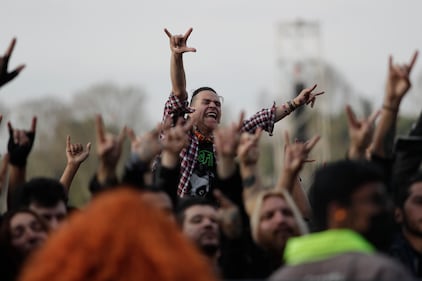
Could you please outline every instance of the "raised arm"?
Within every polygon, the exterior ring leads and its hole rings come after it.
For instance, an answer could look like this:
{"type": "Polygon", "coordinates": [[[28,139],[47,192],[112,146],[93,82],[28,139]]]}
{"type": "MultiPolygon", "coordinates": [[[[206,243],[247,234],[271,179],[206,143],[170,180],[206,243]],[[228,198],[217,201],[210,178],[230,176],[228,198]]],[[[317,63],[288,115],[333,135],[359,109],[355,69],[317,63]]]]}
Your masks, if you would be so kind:
{"type": "Polygon", "coordinates": [[[312,109],[313,107],[317,96],[324,94],[324,91],[318,92],[314,92],[318,84],[314,84],[312,87],[303,89],[293,100],[289,101],[284,104],[277,106],[275,116],[275,122],[277,122],[298,108],[304,105],[310,105],[312,109]]]}
{"type": "Polygon", "coordinates": [[[215,147],[218,160],[217,171],[218,177],[223,180],[224,180],[230,177],[235,173],[236,167],[236,163],[235,159],[237,150],[239,144],[244,116],[244,112],[241,112],[238,122],[232,124],[226,127],[220,127],[215,129],[214,132],[215,147]]]}
{"type": "Polygon", "coordinates": [[[196,52],[196,49],[187,46],[187,41],[193,29],[191,28],[183,35],[172,35],[167,29],[163,29],[169,38],[170,44],[170,48],[172,53],[171,56],[170,71],[172,87],[172,91],[174,95],[182,99],[187,99],[186,82],[185,72],[183,62],[183,53],[188,52],[196,52]]]}
{"type": "Polygon", "coordinates": [[[276,186],[276,190],[286,189],[292,196],[304,218],[309,219],[311,216],[311,208],[306,194],[299,182],[299,173],[303,167],[304,163],[308,161],[308,156],[310,152],[319,140],[320,136],[315,136],[308,141],[303,143],[301,142],[290,143],[289,134],[286,131],[285,138],[285,146],[283,170],[276,186]]]}
{"type": "Polygon", "coordinates": [[[67,136],[66,143],[66,153],[67,163],[63,173],[60,179],[60,181],[65,188],[67,193],[69,192],[72,181],[78,170],[82,162],[84,162],[88,157],[90,152],[91,146],[90,141],[86,146],[85,150],[83,145],[79,143],[72,144],[70,136],[67,136]]]}
{"type": "Polygon", "coordinates": [[[7,152],[3,157],[0,164],[0,192],[2,192],[6,187],[7,189],[7,177],[9,169],[9,155],[7,152]]]}
{"type": "Polygon", "coordinates": [[[37,118],[33,117],[30,130],[18,130],[13,128],[11,122],[8,122],[9,135],[8,148],[9,159],[10,175],[9,179],[8,200],[8,206],[10,206],[11,200],[16,187],[26,182],[26,171],[27,159],[32,149],[35,137],[37,118]]]}
{"type": "Polygon", "coordinates": [[[240,237],[242,233],[242,220],[240,212],[239,207],[228,198],[219,190],[215,189],[213,192],[214,197],[219,204],[218,213],[218,221],[222,232],[227,238],[231,239],[235,239],[240,237]]]}
{"type": "Polygon", "coordinates": [[[350,105],[346,105],[346,112],[348,124],[348,129],[350,142],[348,151],[347,152],[347,158],[352,159],[365,159],[367,150],[372,140],[374,129],[375,120],[380,115],[380,109],[371,114],[369,117],[361,119],[357,119],[350,105]]]}
{"type": "Polygon", "coordinates": [[[159,133],[161,130],[162,125],[161,123],[153,129],[141,136],[136,136],[135,132],[131,129],[127,129],[127,135],[131,142],[131,154],[125,165],[124,173],[122,181],[125,183],[131,184],[140,188],[143,188],[147,185],[152,185],[152,177],[151,164],[154,159],[161,151],[161,144],[159,140],[159,133]]]}
{"type": "Polygon", "coordinates": [[[316,83],[313,87],[302,90],[300,94],[296,98],[281,105],[276,106],[275,104],[270,108],[265,108],[259,111],[249,118],[245,120],[243,124],[242,131],[254,133],[257,128],[261,128],[262,130],[267,131],[271,136],[274,126],[274,124],[282,119],[299,107],[305,104],[309,104],[313,107],[317,96],[321,95],[325,92],[313,92],[317,86],[316,83]]]}
{"type": "Polygon", "coordinates": [[[8,64],[11,56],[13,52],[14,47],[16,43],[16,38],[13,38],[9,46],[4,55],[0,57],[0,87],[1,87],[12,80],[24,69],[25,65],[20,65],[10,72],[8,72],[8,64]]]}
{"type": "Polygon", "coordinates": [[[192,127],[192,121],[190,120],[185,122],[183,118],[179,118],[175,126],[171,126],[172,120],[168,116],[163,126],[163,137],[161,138],[162,150],[159,163],[157,165],[154,176],[155,184],[159,189],[165,190],[172,200],[175,205],[178,199],[177,193],[179,181],[180,161],[180,151],[187,146],[189,141],[188,132],[192,127]]]}
{"type": "Polygon", "coordinates": [[[121,156],[123,143],[124,143],[125,137],[126,128],[123,128],[119,135],[115,135],[110,133],[106,133],[101,115],[96,115],[96,145],[97,153],[99,160],[99,165],[96,174],[96,178],[99,184],[102,188],[117,184],[118,180],[116,172],[116,168],[121,156]]]}
{"type": "MultiPolygon", "coordinates": [[[[7,179],[8,171],[9,159],[9,155],[7,152],[3,157],[0,164],[0,194],[7,186],[7,179]]],[[[3,117],[1,113],[0,116],[0,122],[1,122],[3,117]]]]}
{"type": "Polygon", "coordinates": [[[400,105],[403,98],[411,87],[410,76],[411,71],[416,61],[418,54],[416,50],[409,63],[402,65],[394,65],[392,56],[389,57],[388,69],[388,73],[385,92],[380,120],[375,129],[373,141],[370,146],[369,149],[371,153],[383,157],[388,156],[392,151],[386,151],[385,145],[391,148],[394,137],[395,128],[400,105]],[[386,138],[390,142],[386,144],[386,138]],[[389,133],[390,137],[387,136],[389,133]]]}
{"type": "Polygon", "coordinates": [[[161,139],[162,148],[161,157],[161,165],[169,169],[172,169],[179,165],[180,161],[180,151],[188,145],[189,139],[188,133],[192,127],[192,122],[189,120],[185,122],[183,118],[179,118],[178,121],[174,127],[171,126],[171,120],[167,119],[163,127],[163,132],[164,138],[161,139]]]}
{"type": "Polygon", "coordinates": [[[238,157],[239,165],[243,188],[243,193],[242,195],[245,205],[248,200],[262,188],[260,175],[259,174],[258,164],[259,156],[259,141],[262,134],[262,129],[257,129],[254,134],[246,133],[242,133],[239,144],[237,152],[238,157]]]}

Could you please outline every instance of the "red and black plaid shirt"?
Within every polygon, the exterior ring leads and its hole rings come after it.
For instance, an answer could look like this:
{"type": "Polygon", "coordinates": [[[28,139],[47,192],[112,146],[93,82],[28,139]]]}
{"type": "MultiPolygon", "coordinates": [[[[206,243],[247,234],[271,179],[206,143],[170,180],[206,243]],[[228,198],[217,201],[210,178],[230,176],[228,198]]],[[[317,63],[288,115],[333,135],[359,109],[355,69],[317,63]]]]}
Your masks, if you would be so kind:
{"type": "MultiPolygon", "coordinates": [[[[180,155],[181,159],[180,179],[177,192],[180,197],[182,197],[189,193],[189,181],[195,167],[198,155],[198,149],[199,143],[198,139],[193,132],[189,132],[189,143],[187,147],[181,151],[180,155]]],[[[276,106],[275,102],[271,108],[263,109],[256,113],[250,118],[244,121],[242,130],[253,133],[256,128],[260,127],[271,135],[272,133],[275,121],[275,114],[276,106]]],[[[188,100],[181,100],[176,96],[170,93],[169,99],[166,101],[165,106],[163,120],[169,115],[172,116],[173,120],[177,120],[178,117],[183,116],[187,113],[192,113],[188,105],[188,100]]],[[[289,111],[285,111],[285,115],[288,115],[289,111]]],[[[214,148],[214,156],[215,154],[215,146],[214,148]]]]}

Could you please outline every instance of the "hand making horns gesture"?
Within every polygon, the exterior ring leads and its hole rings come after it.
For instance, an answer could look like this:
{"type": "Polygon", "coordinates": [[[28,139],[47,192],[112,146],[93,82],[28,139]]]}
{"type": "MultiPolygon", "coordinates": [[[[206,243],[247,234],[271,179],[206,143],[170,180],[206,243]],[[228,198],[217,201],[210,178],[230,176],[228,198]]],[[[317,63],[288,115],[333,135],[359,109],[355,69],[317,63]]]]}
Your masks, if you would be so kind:
{"type": "Polygon", "coordinates": [[[24,69],[25,65],[20,65],[10,72],[8,72],[8,63],[13,51],[14,47],[16,43],[16,38],[14,38],[11,42],[9,46],[4,55],[5,56],[0,56],[0,87],[14,79],[20,72],[20,71],[24,69]]]}
{"type": "Polygon", "coordinates": [[[386,87],[386,93],[388,98],[394,100],[401,100],[401,99],[411,87],[410,76],[411,71],[416,61],[418,55],[418,51],[415,51],[410,61],[410,63],[401,65],[393,64],[393,59],[391,55],[389,58],[388,75],[386,87]]]}
{"type": "Polygon", "coordinates": [[[171,51],[175,53],[180,54],[187,52],[196,52],[196,49],[187,46],[187,41],[190,35],[193,30],[192,28],[189,28],[187,32],[183,35],[179,34],[180,35],[173,35],[165,28],[164,30],[168,37],[169,37],[171,51]]]}

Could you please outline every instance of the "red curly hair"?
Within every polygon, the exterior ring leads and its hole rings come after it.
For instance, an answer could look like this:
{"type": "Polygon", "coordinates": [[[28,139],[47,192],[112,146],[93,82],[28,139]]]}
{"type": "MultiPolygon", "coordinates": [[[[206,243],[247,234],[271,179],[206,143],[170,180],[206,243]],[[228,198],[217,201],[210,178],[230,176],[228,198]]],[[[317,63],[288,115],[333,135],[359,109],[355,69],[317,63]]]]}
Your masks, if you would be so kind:
{"type": "Polygon", "coordinates": [[[175,224],[154,208],[143,202],[139,192],[123,188],[119,188],[105,193],[94,199],[86,209],[76,213],[57,232],[53,233],[43,248],[33,257],[25,268],[19,280],[24,281],[43,281],[47,280],[64,281],[120,281],[158,280],[167,281],[188,281],[192,280],[205,281],[217,280],[211,268],[207,261],[186,239],[180,232],[175,224]]]}

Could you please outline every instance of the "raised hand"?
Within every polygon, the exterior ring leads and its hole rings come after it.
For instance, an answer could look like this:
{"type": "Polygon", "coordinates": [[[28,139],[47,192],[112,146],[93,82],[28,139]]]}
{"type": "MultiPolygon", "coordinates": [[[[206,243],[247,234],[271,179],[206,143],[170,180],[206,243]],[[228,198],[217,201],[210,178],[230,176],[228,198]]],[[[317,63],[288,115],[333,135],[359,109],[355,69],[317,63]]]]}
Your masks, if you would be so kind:
{"type": "Polygon", "coordinates": [[[0,57],[0,87],[1,87],[12,80],[24,69],[25,65],[20,65],[10,72],[8,72],[8,64],[13,51],[14,47],[16,43],[16,38],[13,38],[9,46],[4,55],[0,57]]]}
{"type": "Polygon", "coordinates": [[[226,236],[233,239],[241,235],[242,231],[242,225],[240,213],[239,209],[236,204],[235,204],[228,198],[218,189],[214,189],[213,194],[215,198],[219,204],[218,213],[218,219],[221,229],[226,236]]]}
{"type": "Polygon", "coordinates": [[[133,129],[127,128],[126,133],[131,142],[131,153],[136,154],[142,162],[150,163],[156,155],[160,153],[161,149],[161,144],[159,138],[159,133],[163,124],[159,124],[152,130],[148,132],[141,136],[136,136],[133,129]]]}
{"type": "Polygon", "coordinates": [[[35,137],[36,129],[37,119],[34,115],[32,121],[30,130],[18,130],[13,128],[11,122],[8,122],[9,135],[8,148],[8,152],[10,156],[10,160],[9,160],[12,165],[21,167],[26,166],[27,158],[32,149],[35,137]]]}
{"type": "Polygon", "coordinates": [[[100,165],[103,165],[109,172],[114,171],[120,158],[122,151],[122,147],[125,139],[126,133],[125,135],[126,128],[123,128],[119,135],[114,135],[110,133],[106,133],[101,115],[96,115],[96,138],[97,154],[100,160],[100,165]]]}
{"type": "Polygon", "coordinates": [[[236,156],[236,152],[239,144],[244,117],[244,113],[243,110],[240,114],[238,122],[233,123],[226,127],[220,127],[214,130],[214,142],[216,149],[216,151],[219,157],[226,157],[233,158],[236,156]]]}
{"type": "Polygon", "coordinates": [[[190,120],[185,121],[182,117],[177,120],[176,126],[171,127],[171,118],[166,118],[163,128],[163,137],[161,140],[162,150],[171,154],[178,157],[178,156],[182,149],[188,145],[189,139],[188,133],[192,127],[192,121],[190,120]]]}
{"type": "Polygon", "coordinates": [[[71,144],[71,137],[67,135],[66,142],[66,152],[67,164],[60,179],[60,181],[65,188],[66,192],[69,192],[72,182],[82,162],[83,162],[89,157],[91,146],[90,141],[86,146],[85,150],[83,145],[79,143],[71,144]]]}
{"type": "Polygon", "coordinates": [[[283,169],[285,172],[289,172],[297,175],[302,168],[304,163],[309,162],[308,157],[310,152],[319,140],[320,138],[319,136],[315,136],[311,139],[305,142],[298,142],[290,143],[289,135],[288,132],[285,132],[285,139],[284,158],[284,162],[283,169]]]}
{"type": "Polygon", "coordinates": [[[7,185],[7,179],[8,171],[9,165],[8,167],[9,159],[9,155],[10,154],[6,153],[1,161],[0,166],[0,192],[2,192],[7,185]]]}
{"type": "Polygon", "coordinates": [[[240,165],[245,166],[256,165],[259,159],[259,141],[262,134],[262,128],[258,128],[253,135],[246,132],[242,133],[240,138],[240,142],[238,148],[237,153],[240,165]]]}
{"type": "Polygon", "coordinates": [[[411,86],[410,78],[410,74],[417,59],[418,51],[415,51],[409,63],[401,65],[394,65],[392,56],[389,57],[388,70],[388,74],[386,86],[386,95],[385,106],[390,107],[395,110],[398,108],[395,108],[410,88],[411,86]]]}
{"type": "Polygon", "coordinates": [[[87,159],[90,153],[91,145],[90,141],[86,146],[85,150],[83,145],[79,143],[76,143],[72,144],[71,142],[71,138],[68,134],[66,141],[66,153],[67,163],[73,165],[79,165],[87,159]]]}
{"type": "Polygon", "coordinates": [[[187,52],[196,52],[196,48],[188,47],[187,45],[187,41],[190,35],[193,30],[192,28],[189,28],[187,32],[183,35],[173,35],[165,28],[164,30],[167,35],[169,38],[170,43],[170,47],[173,53],[181,54],[187,52]]]}
{"type": "Polygon", "coordinates": [[[324,94],[324,91],[313,93],[317,86],[317,84],[315,84],[315,85],[309,88],[306,88],[301,91],[298,96],[293,99],[294,102],[296,107],[299,106],[301,106],[305,104],[307,105],[310,104],[312,109],[314,105],[316,100],[317,95],[318,96],[324,94]]]}
{"type": "Polygon", "coordinates": [[[348,104],[346,107],[346,112],[348,124],[348,128],[350,141],[350,146],[348,152],[348,157],[351,159],[355,159],[364,158],[366,150],[369,146],[372,140],[373,135],[374,131],[374,125],[377,118],[382,111],[378,110],[371,114],[369,117],[358,120],[355,115],[351,107],[348,104]]]}

